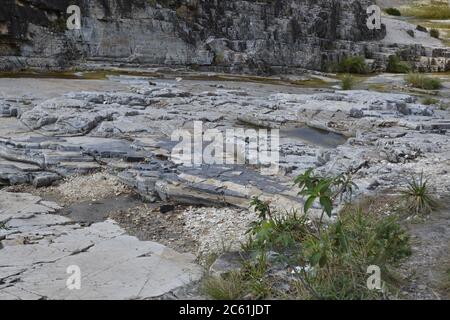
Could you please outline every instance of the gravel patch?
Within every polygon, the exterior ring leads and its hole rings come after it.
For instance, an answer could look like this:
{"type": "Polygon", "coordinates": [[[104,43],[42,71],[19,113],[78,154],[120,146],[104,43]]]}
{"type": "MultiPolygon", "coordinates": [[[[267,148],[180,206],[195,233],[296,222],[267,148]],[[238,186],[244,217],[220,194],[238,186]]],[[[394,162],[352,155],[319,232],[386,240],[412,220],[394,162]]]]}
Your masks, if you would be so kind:
{"type": "Polygon", "coordinates": [[[197,257],[201,260],[207,259],[210,255],[220,253],[224,251],[230,251],[239,250],[242,243],[246,241],[247,237],[246,233],[250,226],[250,223],[257,220],[257,214],[246,210],[233,208],[216,208],[194,207],[189,207],[183,213],[185,220],[185,230],[198,244],[197,257]]]}
{"type": "Polygon", "coordinates": [[[173,249],[179,252],[189,253],[193,253],[197,251],[197,242],[191,238],[190,233],[185,232],[185,218],[183,214],[184,207],[178,206],[172,211],[167,213],[160,213],[160,204],[142,204],[127,210],[118,210],[111,213],[109,217],[114,220],[130,234],[137,237],[140,241],[155,241],[173,249]]]}
{"type": "Polygon", "coordinates": [[[67,202],[94,201],[116,196],[130,192],[129,188],[122,184],[115,176],[103,172],[99,172],[91,175],[72,176],[56,187],[53,188],[55,192],[62,195],[67,202]]]}

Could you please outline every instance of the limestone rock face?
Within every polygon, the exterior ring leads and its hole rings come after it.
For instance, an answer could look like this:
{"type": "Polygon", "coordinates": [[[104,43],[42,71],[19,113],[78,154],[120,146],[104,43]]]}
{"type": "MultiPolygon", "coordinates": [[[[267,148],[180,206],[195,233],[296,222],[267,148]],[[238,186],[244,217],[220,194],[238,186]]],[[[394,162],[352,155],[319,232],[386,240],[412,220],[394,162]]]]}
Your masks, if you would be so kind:
{"type": "Polygon", "coordinates": [[[268,72],[271,68],[278,69],[297,67],[312,69],[323,69],[347,53],[364,54],[364,46],[359,45],[360,41],[378,40],[384,37],[386,30],[372,31],[366,27],[366,9],[374,0],[331,0],[221,1],[179,0],[175,1],[119,0],[70,1],[66,0],[28,0],[19,5],[13,0],[4,0],[0,14],[0,69],[27,67],[55,68],[66,66],[72,61],[82,58],[163,65],[192,65],[207,66],[226,71],[255,71],[268,72]],[[69,16],[65,11],[70,4],[80,5],[82,14],[82,30],[67,30],[66,21],[69,16]]]}
{"type": "Polygon", "coordinates": [[[180,254],[158,243],[141,241],[134,237],[127,235],[114,221],[109,220],[84,227],[67,218],[56,214],[60,208],[56,203],[45,201],[39,197],[28,194],[0,192],[0,223],[5,226],[0,229],[0,300],[21,300],[54,299],[61,300],[146,299],[158,297],[197,281],[203,276],[202,268],[193,262],[194,258],[191,254],[180,254]],[[79,289],[71,290],[67,283],[73,267],[78,268],[80,278],[79,289]]]}

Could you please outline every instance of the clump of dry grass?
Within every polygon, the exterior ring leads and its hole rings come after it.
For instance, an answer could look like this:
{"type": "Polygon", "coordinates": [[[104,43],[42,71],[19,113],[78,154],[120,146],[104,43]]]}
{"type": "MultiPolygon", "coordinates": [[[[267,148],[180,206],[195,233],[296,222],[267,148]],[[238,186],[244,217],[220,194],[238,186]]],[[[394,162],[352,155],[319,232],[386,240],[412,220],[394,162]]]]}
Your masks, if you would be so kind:
{"type": "Polygon", "coordinates": [[[415,88],[418,88],[426,90],[438,90],[442,88],[442,82],[441,80],[437,78],[433,78],[420,73],[409,73],[409,74],[405,76],[405,81],[411,86],[415,88]]]}

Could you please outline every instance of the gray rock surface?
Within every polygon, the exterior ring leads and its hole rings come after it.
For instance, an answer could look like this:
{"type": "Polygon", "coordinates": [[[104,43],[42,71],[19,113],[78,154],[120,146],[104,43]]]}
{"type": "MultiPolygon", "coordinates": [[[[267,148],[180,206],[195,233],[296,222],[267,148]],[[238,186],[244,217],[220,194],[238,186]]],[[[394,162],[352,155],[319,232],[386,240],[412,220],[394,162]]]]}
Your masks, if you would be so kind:
{"type": "Polygon", "coordinates": [[[160,296],[198,281],[202,276],[202,268],[193,262],[194,257],[188,254],[180,254],[158,243],[140,241],[136,238],[128,235],[111,220],[84,227],[65,217],[54,214],[60,209],[58,205],[28,194],[11,193],[0,191],[0,222],[3,227],[0,232],[0,300],[11,299],[146,299],[160,296]],[[71,290],[66,286],[70,275],[66,270],[71,266],[78,266],[81,272],[81,288],[71,290]]]}
{"type": "Polygon", "coordinates": [[[349,55],[360,55],[370,59],[373,69],[385,69],[387,60],[390,55],[403,53],[404,58],[419,68],[436,71],[448,70],[450,57],[447,50],[435,46],[429,36],[422,35],[416,42],[402,43],[398,38],[399,34],[410,38],[404,30],[415,26],[404,27],[405,22],[396,22],[386,18],[381,30],[369,30],[366,25],[366,9],[376,1],[371,0],[319,1],[313,0],[245,1],[241,0],[225,1],[160,1],[150,2],[146,0],[120,1],[108,1],[29,0],[19,6],[12,0],[4,0],[3,10],[0,14],[0,38],[4,44],[0,49],[0,70],[27,68],[54,69],[70,66],[72,62],[84,59],[114,63],[124,63],[138,65],[147,64],[171,66],[182,66],[193,65],[212,70],[223,70],[235,72],[286,73],[295,72],[297,68],[323,70],[349,55]],[[67,7],[74,4],[80,5],[82,13],[82,30],[66,30],[67,7]],[[387,38],[384,43],[375,41],[387,38]]]}
{"type": "Polygon", "coordinates": [[[78,92],[40,102],[23,110],[16,121],[26,125],[30,132],[13,133],[0,139],[0,181],[5,185],[28,183],[43,187],[56,180],[78,173],[86,173],[103,168],[111,171],[148,201],[172,201],[184,204],[227,205],[248,208],[249,200],[255,196],[271,200],[274,206],[281,209],[292,208],[301,210],[303,204],[292,187],[292,178],[312,167],[325,174],[352,173],[361,193],[374,192],[400,186],[403,182],[398,179],[422,171],[435,179],[438,193],[443,194],[449,191],[448,166],[449,154],[448,111],[420,104],[416,97],[405,94],[381,93],[362,90],[301,93],[268,92],[263,88],[251,90],[242,86],[238,89],[210,87],[206,84],[199,85],[189,81],[181,82],[161,81],[152,85],[145,80],[131,84],[128,90],[112,92],[78,92]],[[204,130],[214,128],[222,132],[229,128],[254,128],[258,126],[281,129],[279,173],[272,176],[261,175],[261,168],[242,165],[203,165],[191,168],[170,160],[170,155],[175,143],[169,140],[174,129],[193,130],[193,121],[202,120],[204,130]]]}

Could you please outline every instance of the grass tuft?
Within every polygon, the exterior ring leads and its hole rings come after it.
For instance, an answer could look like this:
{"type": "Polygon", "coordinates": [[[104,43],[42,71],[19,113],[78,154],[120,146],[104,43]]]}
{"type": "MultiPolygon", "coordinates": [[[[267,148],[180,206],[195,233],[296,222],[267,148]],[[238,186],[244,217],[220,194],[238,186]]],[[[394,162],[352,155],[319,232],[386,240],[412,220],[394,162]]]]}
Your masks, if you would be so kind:
{"type": "Polygon", "coordinates": [[[349,74],[345,74],[342,79],[342,81],[341,86],[342,90],[352,90],[354,86],[355,82],[355,80],[353,76],[349,74]]]}
{"type": "Polygon", "coordinates": [[[413,87],[422,89],[427,90],[438,90],[443,87],[442,86],[442,82],[440,79],[429,77],[419,73],[409,73],[405,78],[406,82],[413,87]]]}
{"type": "Polygon", "coordinates": [[[438,105],[440,101],[437,99],[430,97],[426,97],[422,99],[421,102],[424,105],[438,105]]]}
{"type": "Polygon", "coordinates": [[[212,277],[206,278],[203,282],[201,287],[201,291],[210,297],[216,300],[237,300],[243,298],[244,281],[243,283],[242,275],[238,272],[233,272],[223,277],[212,277]]]}

